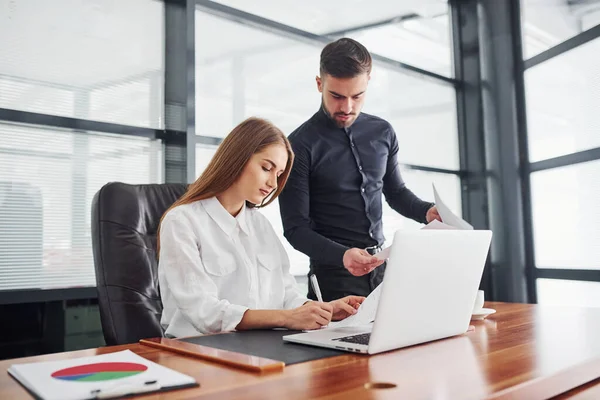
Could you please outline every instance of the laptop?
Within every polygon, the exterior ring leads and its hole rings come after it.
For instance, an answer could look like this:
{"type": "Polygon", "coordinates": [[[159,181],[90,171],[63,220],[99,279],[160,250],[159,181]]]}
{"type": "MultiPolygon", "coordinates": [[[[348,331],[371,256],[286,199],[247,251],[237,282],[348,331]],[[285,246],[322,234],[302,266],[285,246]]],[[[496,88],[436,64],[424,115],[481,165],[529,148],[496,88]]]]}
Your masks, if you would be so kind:
{"type": "Polygon", "coordinates": [[[487,230],[419,230],[396,232],[391,248],[385,275],[379,295],[379,301],[373,322],[366,325],[329,328],[284,336],[284,341],[360,353],[373,354],[463,334],[468,330],[474,304],[491,242],[492,232],[487,230]]]}

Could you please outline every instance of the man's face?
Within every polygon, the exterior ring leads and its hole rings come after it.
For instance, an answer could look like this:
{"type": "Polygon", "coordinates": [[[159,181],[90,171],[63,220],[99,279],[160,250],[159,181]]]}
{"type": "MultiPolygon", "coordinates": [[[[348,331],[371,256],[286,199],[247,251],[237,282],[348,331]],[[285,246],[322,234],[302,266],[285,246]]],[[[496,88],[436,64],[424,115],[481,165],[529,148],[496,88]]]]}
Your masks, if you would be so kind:
{"type": "Polygon", "coordinates": [[[352,78],[336,78],[326,74],[322,77],[316,77],[318,89],[322,94],[322,102],[325,111],[338,127],[343,128],[351,126],[359,115],[363,106],[366,91],[370,77],[368,74],[364,73],[352,78]]]}

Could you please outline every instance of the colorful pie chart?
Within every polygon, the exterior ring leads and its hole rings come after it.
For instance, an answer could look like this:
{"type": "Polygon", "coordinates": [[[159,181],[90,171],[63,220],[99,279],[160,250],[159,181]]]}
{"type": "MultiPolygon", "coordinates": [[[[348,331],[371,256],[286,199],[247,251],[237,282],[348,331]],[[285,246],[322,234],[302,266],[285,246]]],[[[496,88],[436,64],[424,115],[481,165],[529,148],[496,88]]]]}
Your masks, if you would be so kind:
{"type": "Polygon", "coordinates": [[[102,363],[86,364],[59,370],[51,374],[53,378],[62,380],[71,381],[88,382],[105,381],[119,379],[133,376],[141,373],[147,370],[147,366],[138,363],[120,362],[106,362],[102,363]]]}

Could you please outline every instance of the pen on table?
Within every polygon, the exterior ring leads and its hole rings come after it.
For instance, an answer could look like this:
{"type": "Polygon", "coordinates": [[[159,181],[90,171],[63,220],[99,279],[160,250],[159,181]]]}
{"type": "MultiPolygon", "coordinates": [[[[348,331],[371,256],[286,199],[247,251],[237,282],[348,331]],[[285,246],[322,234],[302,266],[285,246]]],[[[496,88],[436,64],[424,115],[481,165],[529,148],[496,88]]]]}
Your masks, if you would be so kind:
{"type": "Polygon", "coordinates": [[[161,388],[160,384],[155,380],[150,381],[134,384],[124,384],[115,386],[104,390],[100,389],[92,390],[91,393],[94,397],[96,399],[119,397],[136,394],[160,390],[161,388]]]}
{"type": "Polygon", "coordinates": [[[323,302],[322,294],[321,293],[317,279],[316,275],[314,274],[313,273],[310,277],[310,280],[312,284],[313,288],[314,291],[319,302],[323,302]]]}

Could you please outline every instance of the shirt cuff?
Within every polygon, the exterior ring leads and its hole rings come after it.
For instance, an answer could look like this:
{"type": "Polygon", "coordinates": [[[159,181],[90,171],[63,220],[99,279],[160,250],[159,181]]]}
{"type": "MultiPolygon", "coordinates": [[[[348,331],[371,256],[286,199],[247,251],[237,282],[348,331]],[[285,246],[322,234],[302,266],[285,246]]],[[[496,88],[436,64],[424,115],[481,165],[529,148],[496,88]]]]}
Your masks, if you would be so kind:
{"type": "Polygon", "coordinates": [[[435,206],[435,203],[425,203],[424,212],[422,219],[422,223],[427,224],[427,218],[426,218],[428,210],[435,206]]]}
{"type": "Polygon", "coordinates": [[[241,305],[230,304],[225,310],[222,322],[221,331],[223,332],[230,331],[234,331],[241,321],[245,313],[249,308],[241,305]]]}

